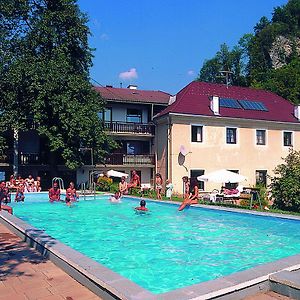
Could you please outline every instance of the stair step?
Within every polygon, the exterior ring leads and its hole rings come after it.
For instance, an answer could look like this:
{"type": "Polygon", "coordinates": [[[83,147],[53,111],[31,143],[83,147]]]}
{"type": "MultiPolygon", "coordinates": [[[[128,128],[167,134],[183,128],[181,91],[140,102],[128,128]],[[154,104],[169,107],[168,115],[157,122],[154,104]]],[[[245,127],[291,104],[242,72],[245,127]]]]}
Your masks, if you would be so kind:
{"type": "Polygon", "coordinates": [[[292,298],[293,299],[298,299],[300,300],[300,270],[296,270],[298,271],[282,271],[274,274],[270,276],[269,281],[270,279],[270,286],[271,290],[275,292],[292,298]]]}

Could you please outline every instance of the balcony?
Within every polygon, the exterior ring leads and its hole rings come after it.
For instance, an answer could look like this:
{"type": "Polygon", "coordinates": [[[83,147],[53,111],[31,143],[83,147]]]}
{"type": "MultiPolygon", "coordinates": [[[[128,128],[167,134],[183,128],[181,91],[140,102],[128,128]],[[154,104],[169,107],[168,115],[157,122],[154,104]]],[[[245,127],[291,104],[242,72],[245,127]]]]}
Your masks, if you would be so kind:
{"type": "Polygon", "coordinates": [[[146,166],[150,166],[148,165],[154,166],[155,164],[155,158],[154,154],[137,155],[117,154],[111,154],[106,158],[106,162],[104,162],[108,165],[113,165],[132,166],[139,165],[146,166]]]}
{"type": "Polygon", "coordinates": [[[121,122],[105,122],[104,125],[105,129],[111,132],[112,133],[129,133],[133,134],[150,135],[154,135],[155,130],[155,126],[152,124],[131,123],[121,122]]]}
{"type": "Polygon", "coordinates": [[[38,153],[22,153],[22,151],[19,155],[19,163],[22,165],[40,165],[41,163],[40,154],[38,153]]]}

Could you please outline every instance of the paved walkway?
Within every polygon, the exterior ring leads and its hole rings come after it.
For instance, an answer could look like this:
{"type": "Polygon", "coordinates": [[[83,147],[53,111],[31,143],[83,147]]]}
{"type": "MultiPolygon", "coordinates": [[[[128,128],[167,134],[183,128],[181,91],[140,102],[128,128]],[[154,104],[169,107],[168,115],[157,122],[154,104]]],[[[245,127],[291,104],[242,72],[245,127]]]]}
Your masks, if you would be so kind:
{"type": "Polygon", "coordinates": [[[0,224],[0,300],[89,300],[99,300],[100,298],[72,278],[63,271],[48,260],[44,258],[36,251],[31,248],[17,236],[12,233],[4,226],[0,224]]]}

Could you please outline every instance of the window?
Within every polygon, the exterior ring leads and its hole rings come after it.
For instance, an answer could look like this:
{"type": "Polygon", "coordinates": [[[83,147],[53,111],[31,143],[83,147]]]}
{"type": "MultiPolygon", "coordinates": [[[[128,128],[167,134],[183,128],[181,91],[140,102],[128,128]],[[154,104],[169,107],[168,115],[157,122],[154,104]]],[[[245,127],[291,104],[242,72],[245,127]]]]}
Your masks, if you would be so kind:
{"type": "Polygon", "coordinates": [[[105,108],[105,110],[98,113],[98,115],[99,119],[105,122],[111,122],[112,120],[112,108],[105,108]]]}
{"type": "Polygon", "coordinates": [[[148,141],[124,141],[123,144],[123,152],[126,154],[130,155],[134,155],[149,154],[150,152],[150,145],[148,141]]]}
{"type": "Polygon", "coordinates": [[[236,144],[237,142],[237,129],[235,128],[226,128],[226,143],[229,144],[236,144]]]}
{"type": "Polygon", "coordinates": [[[256,144],[259,145],[266,145],[266,130],[256,130],[256,144]]]}
{"type": "Polygon", "coordinates": [[[294,145],[292,143],[292,132],[283,132],[283,140],[284,146],[290,146],[294,145]]]}
{"type": "MultiPolygon", "coordinates": [[[[204,175],[205,170],[201,169],[197,169],[199,170],[191,170],[190,173],[190,178],[197,178],[199,176],[204,175]]],[[[204,182],[202,181],[198,181],[198,186],[199,190],[204,190],[204,182]]]]}
{"type": "Polygon", "coordinates": [[[137,109],[127,109],[127,111],[126,122],[133,123],[142,123],[142,111],[137,109]]]}
{"type": "Polygon", "coordinates": [[[191,132],[192,142],[202,142],[203,140],[203,126],[198,126],[192,125],[191,128],[191,132]]]}
{"type": "Polygon", "coordinates": [[[256,184],[263,184],[265,187],[267,184],[267,170],[256,170],[256,184]]]}

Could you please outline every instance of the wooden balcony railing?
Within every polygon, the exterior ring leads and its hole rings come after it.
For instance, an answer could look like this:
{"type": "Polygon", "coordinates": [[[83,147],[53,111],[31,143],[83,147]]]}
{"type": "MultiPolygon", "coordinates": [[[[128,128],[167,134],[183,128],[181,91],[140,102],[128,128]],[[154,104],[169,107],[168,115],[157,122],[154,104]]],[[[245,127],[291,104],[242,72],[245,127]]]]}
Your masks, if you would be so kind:
{"type": "Polygon", "coordinates": [[[116,154],[110,154],[106,159],[106,164],[111,165],[154,165],[155,163],[155,157],[153,154],[137,155],[116,154]]]}
{"type": "Polygon", "coordinates": [[[119,133],[126,133],[143,134],[154,135],[155,130],[155,126],[152,124],[131,123],[122,122],[105,122],[104,126],[106,127],[104,128],[112,132],[119,133]]]}

